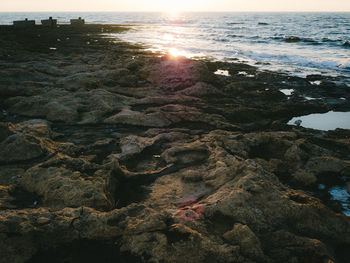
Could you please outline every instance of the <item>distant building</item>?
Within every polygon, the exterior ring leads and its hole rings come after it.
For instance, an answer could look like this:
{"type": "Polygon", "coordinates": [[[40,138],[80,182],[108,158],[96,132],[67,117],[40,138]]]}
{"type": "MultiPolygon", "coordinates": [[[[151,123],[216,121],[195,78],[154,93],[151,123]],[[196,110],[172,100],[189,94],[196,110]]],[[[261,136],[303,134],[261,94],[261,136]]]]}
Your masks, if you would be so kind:
{"type": "Polygon", "coordinates": [[[49,17],[49,19],[43,20],[41,20],[41,24],[46,27],[56,27],[57,25],[57,19],[52,19],[52,17],[49,17]]]}
{"type": "Polygon", "coordinates": [[[26,18],[25,20],[13,21],[13,23],[14,27],[23,28],[35,26],[35,20],[29,20],[26,18]]]}
{"type": "Polygon", "coordinates": [[[72,26],[80,26],[85,24],[85,20],[80,17],[77,19],[71,19],[70,22],[72,26]]]}

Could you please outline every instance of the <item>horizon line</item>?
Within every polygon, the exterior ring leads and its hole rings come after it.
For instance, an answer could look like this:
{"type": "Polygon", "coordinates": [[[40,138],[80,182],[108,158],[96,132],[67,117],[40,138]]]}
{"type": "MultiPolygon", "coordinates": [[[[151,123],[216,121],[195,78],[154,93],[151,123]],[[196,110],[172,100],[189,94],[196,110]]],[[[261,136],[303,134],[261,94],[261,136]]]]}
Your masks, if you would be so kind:
{"type": "MultiPolygon", "coordinates": [[[[222,11],[218,10],[220,11],[179,11],[175,13],[291,13],[289,12],[298,13],[350,13],[350,10],[346,11],[342,10],[327,11],[317,10],[307,10],[303,11],[289,10],[285,11],[287,10],[262,11],[254,10],[256,11],[251,10],[243,11],[244,10],[239,11],[235,10],[227,11],[222,11]]],[[[160,11],[162,10],[154,11],[130,11],[126,10],[120,11],[108,11],[104,10],[92,11],[91,10],[87,11],[67,11],[63,10],[57,11],[50,10],[30,11],[1,11],[0,9],[0,13],[39,13],[44,12],[63,13],[61,12],[70,13],[82,12],[87,13],[95,13],[99,12],[110,13],[170,13],[167,11],[160,11]]]]}

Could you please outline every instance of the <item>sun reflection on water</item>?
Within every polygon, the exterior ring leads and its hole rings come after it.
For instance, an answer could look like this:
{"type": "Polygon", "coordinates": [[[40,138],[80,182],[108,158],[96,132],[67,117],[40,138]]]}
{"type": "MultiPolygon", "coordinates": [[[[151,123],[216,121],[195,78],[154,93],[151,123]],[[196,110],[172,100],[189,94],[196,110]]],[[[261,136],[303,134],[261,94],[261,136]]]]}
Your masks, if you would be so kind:
{"type": "Polygon", "coordinates": [[[205,54],[199,52],[195,52],[181,48],[186,41],[187,29],[179,25],[179,24],[183,23],[183,13],[175,11],[173,12],[169,12],[163,13],[163,18],[167,23],[167,32],[162,33],[155,37],[159,40],[158,44],[146,50],[151,51],[155,53],[159,53],[167,55],[171,58],[176,59],[180,57],[192,58],[196,58],[205,57],[205,54]]]}
{"type": "Polygon", "coordinates": [[[189,53],[188,55],[185,51],[182,51],[176,48],[170,48],[169,51],[168,51],[171,56],[176,57],[184,56],[185,57],[189,57],[189,53]]]}
{"type": "Polygon", "coordinates": [[[170,41],[174,41],[175,40],[175,36],[171,34],[165,34],[163,37],[164,40],[170,41]]]}

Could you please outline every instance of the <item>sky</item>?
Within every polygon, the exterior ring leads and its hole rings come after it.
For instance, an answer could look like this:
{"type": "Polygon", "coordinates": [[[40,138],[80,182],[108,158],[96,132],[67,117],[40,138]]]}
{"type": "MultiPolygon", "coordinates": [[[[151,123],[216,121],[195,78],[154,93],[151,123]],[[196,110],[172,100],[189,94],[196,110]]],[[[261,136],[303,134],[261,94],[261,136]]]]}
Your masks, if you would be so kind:
{"type": "Polygon", "coordinates": [[[167,12],[182,11],[194,11],[203,12],[207,11],[211,12],[216,11],[325,11],[341,11],[350,12],[350,0],[172,0],[84,0],[0,0],[0,12],[29,11],[163,11],[167,12]]]}

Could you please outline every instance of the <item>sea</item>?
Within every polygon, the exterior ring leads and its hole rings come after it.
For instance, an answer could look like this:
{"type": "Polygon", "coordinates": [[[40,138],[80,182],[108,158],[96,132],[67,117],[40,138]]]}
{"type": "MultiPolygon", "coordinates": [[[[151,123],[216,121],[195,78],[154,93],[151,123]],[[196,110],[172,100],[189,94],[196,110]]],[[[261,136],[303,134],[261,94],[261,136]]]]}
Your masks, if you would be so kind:
{"type": "Polygon", "coordinates": [[[270,70],[283,72],[294,75],[304,77],[308,75],[317,74],[336,77],[340,76],[350,88],[350,12],[340,13],[323,13],[318,12],[306,13],[294,13],[290,12],[276,13],[235,12],[203,13],[158,13],[106,12],[43,12],[39,13],[0,13],[0,24],[11,24],[13,20],[27,19],[35,19],[39,24],[41,19],[51,16],[58,19],[58,23],[68,23],[71,18],[83,17],[87,23],[118,24],[132,25],[132,30],[113,36],[119,39],[144,44],[146,48],[152,51],[168,52],[189,57],[205,57],[212,60],[244,62],[258,67],[263,70],[270,70]]]}

